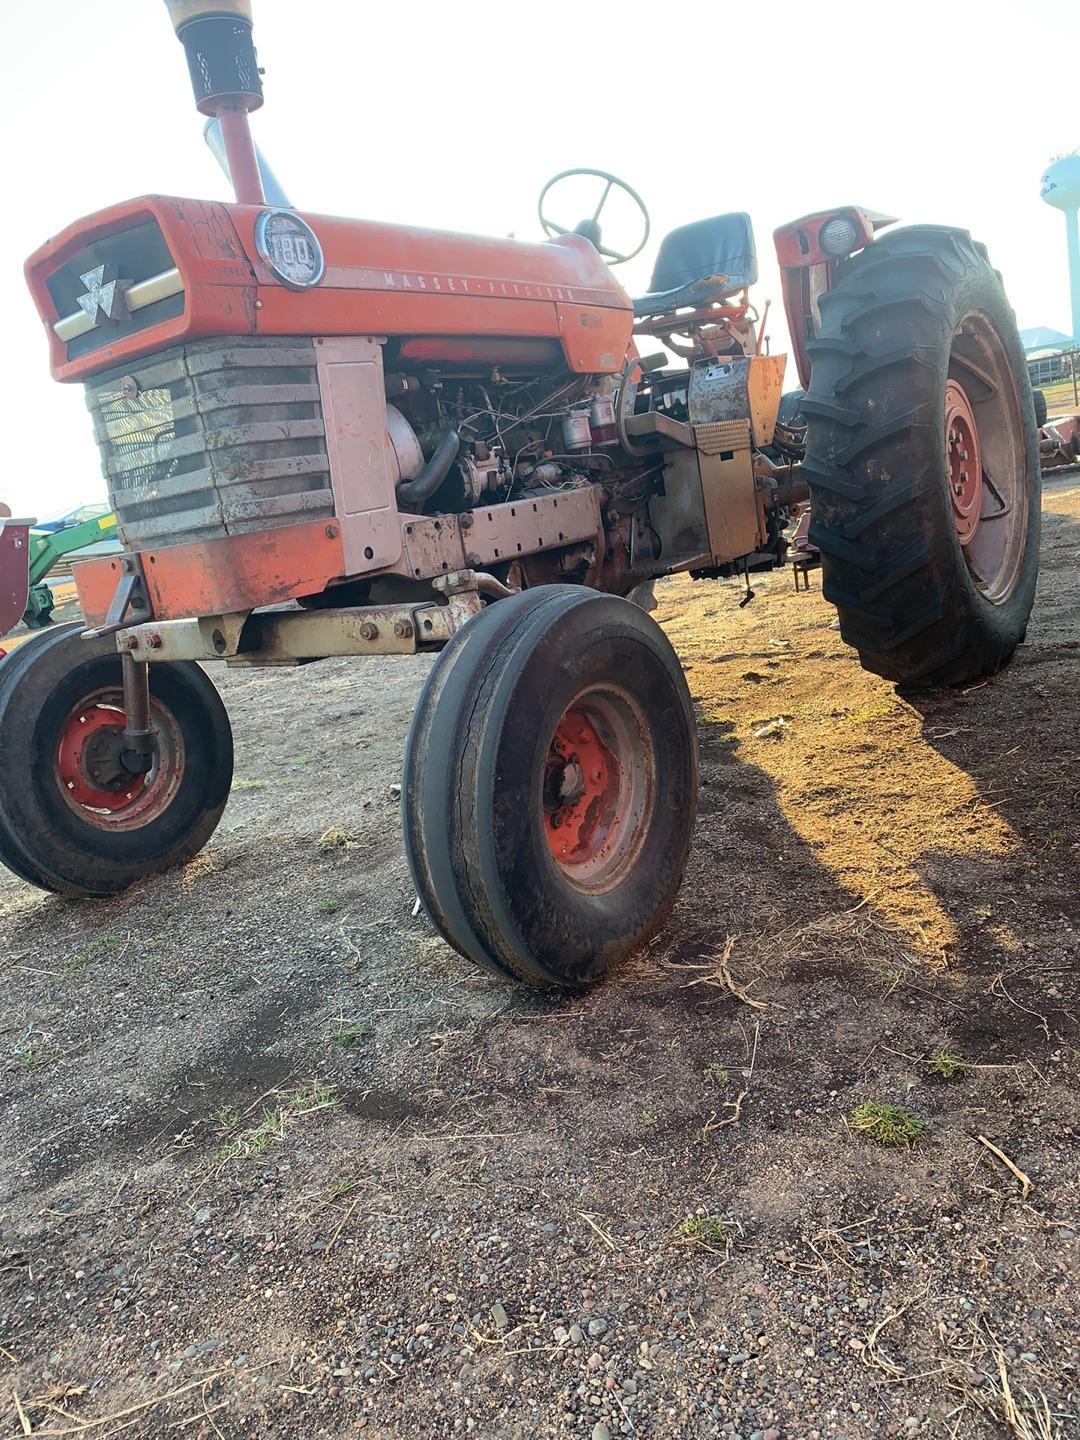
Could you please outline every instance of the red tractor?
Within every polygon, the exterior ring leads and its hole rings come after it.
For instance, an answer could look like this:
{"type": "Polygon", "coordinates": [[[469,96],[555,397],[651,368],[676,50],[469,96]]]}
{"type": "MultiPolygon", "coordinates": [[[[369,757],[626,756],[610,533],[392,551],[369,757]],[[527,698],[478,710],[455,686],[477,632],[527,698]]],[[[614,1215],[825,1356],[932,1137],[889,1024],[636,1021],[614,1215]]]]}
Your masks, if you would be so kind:
{"type": "Polygon", "coordinates": [[[649,220],[637,245],[619,247],[600,231],[606,199],[624,183],[599,171],[593,213],[572,228],[551,218],[552,181],[540,202],[546,243],[521,243],[314,215],[266,202],[247,121],[262,96],[246,0],[169,0],[201,111],[219,118],[236,204],[152,196],[116,205],[70,226],[31,256],[26,268],[59,381],[83,383],[125,553],[75,566],[86,624],[37,633],[0,665],[0,859],[29,882],[68,896],[103,896],[191,858],[209,839],[227,802],[233,766],[229,719],[200,661],[243,666],[297,664],[325,657],[439,651],[408,738],[403,791],[405,841],[419,897],[446,941],[479,964],[528,982],[575,987],[595,980],[662,925],[680,885],[693,830],[698,783],[694,711],[679,662],[663,632],[630,596],[656,578],[684,570],[706,583],[782,565],[792,518],[810,491],[809,541],[823,556],[825,591],[865,666],[900,683],[962,683],[1003,665],[1023,637],[1037,576],[1040,464],[1032,397],[1012,312],[984,249],[964,231],[928,225],[879,233],[891,220],[853,206],[809,216],[776,232],[802,412],[779,417],[784,358],[767,355],[748,293],[758,271],[750,218],[739,212],[693,222],[662,239],[649,294],[631,300],[609,269],[644,246],[649,220]]]}

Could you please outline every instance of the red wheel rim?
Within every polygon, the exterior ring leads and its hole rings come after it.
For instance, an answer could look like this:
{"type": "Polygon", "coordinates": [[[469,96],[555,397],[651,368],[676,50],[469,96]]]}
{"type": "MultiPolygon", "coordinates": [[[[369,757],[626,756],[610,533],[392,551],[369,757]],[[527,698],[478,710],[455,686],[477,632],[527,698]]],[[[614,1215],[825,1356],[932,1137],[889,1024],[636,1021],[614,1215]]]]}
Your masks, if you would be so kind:
{"type": "Polygon", "coordinates": [[[982,310],[968,311],[953,335],[944,400],[945,464],[951,513],[967,568],[975,587],[989,604],[1004,605],[1015,591],[1025,559],[1032,488],[1031,463],[1019,386],[1028,383],[1022,372],[1019,379],[1007,343],[991,316],[982,310]]]}
{"type": "Polygon", "coordinates": [[[961,544],[965,546],[971,542],[980,523],[983,493],[983,472],[977,425],[970,402],[962,386],[955,380],[949,379],[946,386],[945,409],[945,427],[949,482],[953,518],[961,544]]]}
{"type": "Polygon", "coordinates": [[[626,693],[614,687],[598,687],[577,696],[565,710],[554,728],[545,763],[542,787],[544,831],[552,857],[564,876],[579,889],[592,892],[608,890],[619,884],[640,855],[655,805],[655,756],[651,736],[640,709],[626,693]]]}
{"type": "Polygon", "coordinates": [[[118,691],[101,691],[86,697],[70,711],[61,728],[56,758],[56,780],[63,797],[83,820],[105,830],[132,829],[147,825],[171,804],[183,774],[185,747],[172,713],[152,696],[151,721],[156,743],[152,768],[145,775],[131,775],[120,762],[124,721],[122,694],[118,691]]]}

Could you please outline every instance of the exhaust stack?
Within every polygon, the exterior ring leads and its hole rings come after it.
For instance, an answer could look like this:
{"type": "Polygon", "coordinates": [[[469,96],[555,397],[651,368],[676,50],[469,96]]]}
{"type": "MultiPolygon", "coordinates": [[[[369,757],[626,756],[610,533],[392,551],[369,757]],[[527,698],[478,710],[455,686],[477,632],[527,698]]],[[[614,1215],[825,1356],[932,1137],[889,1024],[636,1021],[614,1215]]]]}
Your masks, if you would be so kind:
{"type": "Polygon", "coordinates": [[[257,205],[265,204],[262,180],[250,129],[248,114],[263,104],[262,86],[252,38],[252,14],[250,0],[165,0],[175,31],[185,49],[197,110],[218,120],[237,203],[257,205]]]}
{"type": "MultiPolygon", "coordinates": [[[[289,209],[293,208],[292,202],[259,146],[255,144],[255,153],[266,203],[274,208],[289,209]]],[[[203,133],[204,141],[227,179],[232,180],[219,121],[215,118],[206,120],[203,133]]]]}

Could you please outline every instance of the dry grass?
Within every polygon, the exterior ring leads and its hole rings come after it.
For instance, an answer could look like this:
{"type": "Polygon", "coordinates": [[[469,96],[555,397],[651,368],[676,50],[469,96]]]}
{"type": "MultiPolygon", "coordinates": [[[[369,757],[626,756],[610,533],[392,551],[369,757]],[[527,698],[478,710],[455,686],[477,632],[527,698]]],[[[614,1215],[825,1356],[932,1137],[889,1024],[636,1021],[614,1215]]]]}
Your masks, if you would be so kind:
{"type": "Polygon", "coordinates": [[[760,976],[744,985],[736,981],[731,972],[730,961],[736,942],[736,936],[727,936],[722,952],[703,961],[689,964],[670,964],[668,968],[674,971],[693,972],[696,978],[685,981],[680,988],[689,989],[703,985],[723,990],[751,1008],[765,1011],[771,1008],[769,1004],[749,993],[749,986],[757,983],[760,976]]]}
{"type": "Polygon", "coordinates": [[[1014,1385],[1010,1375],[1005,1350],[985,1326],[973,1328],[971,1354],[981,1353],[984,1362],[989,1359],[990,1368],[983,1371],[981,1385],[975,1386],[969,1380],[946,1376],[946,1384],[962,1398],[961,1416],[968,1409],[1004,1426],[1012,1440],[1065,1440],[1064,1419],[1076,1420],[1076,1416],[1059,1417],[1052,1412],[1046,1394],[1040,1389],[1034,1391],[1014,1385]]]}

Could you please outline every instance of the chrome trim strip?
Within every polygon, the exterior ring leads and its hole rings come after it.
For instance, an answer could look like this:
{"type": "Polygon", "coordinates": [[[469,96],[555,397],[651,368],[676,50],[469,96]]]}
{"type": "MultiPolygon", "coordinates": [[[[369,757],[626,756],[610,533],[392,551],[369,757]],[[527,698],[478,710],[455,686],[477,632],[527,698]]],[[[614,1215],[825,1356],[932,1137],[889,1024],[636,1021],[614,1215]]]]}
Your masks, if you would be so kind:
{"type": "MultiPolygon", "coordinates": [[[[184,292],[184,283],[179,269],[174,267],[132,285],[127,289],[125,297],[129,311],[135,311],[161,300],[184,292]]],[[[66,342],[74,339],[95,328],[96,322],[81,309],[53,323],[53,329],[58,338],[66,342]]]]}

